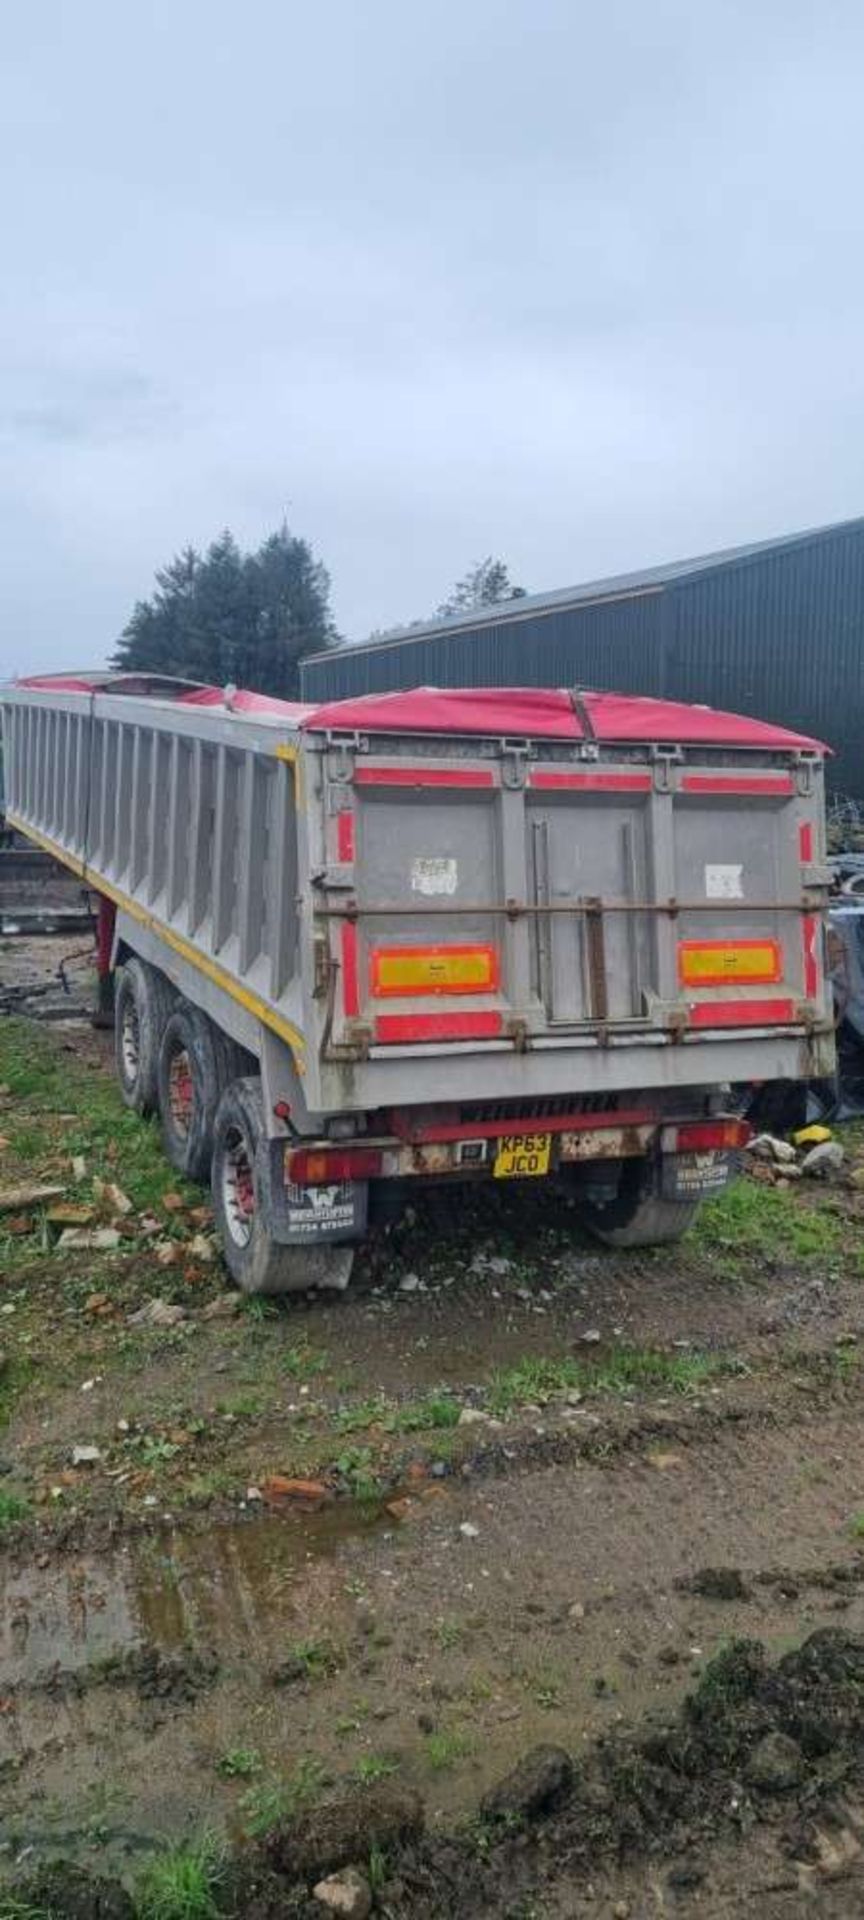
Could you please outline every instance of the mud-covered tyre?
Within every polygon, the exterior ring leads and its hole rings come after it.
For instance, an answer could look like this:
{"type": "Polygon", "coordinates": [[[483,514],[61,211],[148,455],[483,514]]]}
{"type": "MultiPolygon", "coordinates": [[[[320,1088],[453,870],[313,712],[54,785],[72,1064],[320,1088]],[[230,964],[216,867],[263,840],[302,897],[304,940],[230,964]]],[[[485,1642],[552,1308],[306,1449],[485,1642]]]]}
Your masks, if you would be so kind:
{"type": "Polygon", "coordinates": [[[214,1217],[230,1276],[238,1288],[248,1294],[286,1294],[318,1289],[343,1290],[350,1278],[354,1249],[351,1245],[284,1246],[273,1240],[266,1226],[266,1196],[264,1190],[264,1151],[266,1129],[260,1079],[246,1076],[233,1082],[222,1095],[215,1121],[211,1177],[214,1217]]]}
{"type": "Polygon", "coordinates": [[[133,956],[117,971],[115,989],[115,1064],[122,1098],[128,1108],[145,1116],[158,1107],[158,1063],[163,1032],[176,1002],[176,991],[160,971],[133,956]]]}
{"type": "Polygon", "coordinates": [[[593,1235],[607,1245],[619,1248],[638,1248],[669,1243],[679,1240],[694,1223],[700,1203],[696,1201],[677,1201],[646,1197],[633,1211],[629,1220],[614,1223],[614,1203],[604,1209],[585,1204],[579,1211],[580,1219],[593,1235]]]}
{"type": "Polygon", "coordinates": [[[198,1007],[180,999],[164,1026],[159,1054],[158,1071],[158,1101],[164,1151],[171,1165],[189,1180],[205,1180],[210,1172],[215,1116],[224,1089],[241,1070],[245,1055],[198,1007]]]}

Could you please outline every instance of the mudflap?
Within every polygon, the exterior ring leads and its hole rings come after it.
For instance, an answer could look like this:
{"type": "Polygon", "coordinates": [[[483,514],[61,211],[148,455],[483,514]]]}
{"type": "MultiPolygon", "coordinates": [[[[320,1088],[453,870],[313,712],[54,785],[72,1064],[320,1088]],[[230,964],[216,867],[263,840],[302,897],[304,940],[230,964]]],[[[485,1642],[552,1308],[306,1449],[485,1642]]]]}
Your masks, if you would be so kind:
{"type": "Polygon", "coordinates": [[[662,1198],[682,1202],[707,1198],[722,1191],[737,1174],[740,1156],[735,1151],[705,1150],[662,1155],[660,1193],[662,1198]]]}
{"type": "Polygon", "coordinates": [[[301,1187],[287,1181],[285,1175],[285,1141],[272,1139],[267,1145],[268,1210],[270,1233],[279,1244],[296,1245],[326,1242],[358,1242],[365,1236],[368,1214],[368,1182],[343,1182],[301,1187]]]}

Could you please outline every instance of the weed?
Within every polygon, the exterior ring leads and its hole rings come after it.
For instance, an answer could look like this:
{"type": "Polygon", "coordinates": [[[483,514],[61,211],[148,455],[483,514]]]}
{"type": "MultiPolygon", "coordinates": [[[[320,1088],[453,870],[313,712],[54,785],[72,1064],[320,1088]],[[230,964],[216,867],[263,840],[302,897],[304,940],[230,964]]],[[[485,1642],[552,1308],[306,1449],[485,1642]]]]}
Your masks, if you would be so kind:
{"type": "Polygon", "coordinates": [[[373,1454],[370,1448],[353,1447],[345,1449],[335,1462],[335,1466],[353,1497],[360,1501],[373,1502],[381,1498],[383,1487],[373,1468],[373,1454]]]}
{"type": "Polygon", "coordinates": [[[373,1896],[381,1891],[387,1880],[389,1871],[387,1857],[384,1851],[379,1845],[375,1844],[370,1850],[367,1865],[367,1878],[373,1896]]]}
{"type": "Polygon", "coordinates": [[[824,1207],[802,1197],[742,1178],[716,1197],[704,1203],[690,1238],[694,1247],[742,1256],[771,1254],[774,1258],[791,1259],[842,1252],[844,1230],[842,1221],[824,1207]]]}
{"type": "Polygon", "coordinates": [[[281,1364],[284,1371],[292,1378],[303,1381],[307,1381],[322,1373],[327,1366],[327,1355],[304,1343],[287,1348],[281,1356],[281,1364]]]}
{"type": "Polygon", "coordinates": [[[217,1411],[221,1416],[233,1419],[241,1418],[254,1418],[260,1416],[265,1409],[266,1403],[264,1396],[259,1393],[249,1392],[234,1395],[217,1403],[217,1411]]]}
{"type": "Polygon", "coordinates": [[[438,1644],[442,1651],[450,1651],[460,1644],[464,1637],[464,1626],[459,1622],[453,1619],[443,1618],[438,1621],[435,1629],[435,1633],[438,1644]]]}
{"type": "Polygon", "coordinates": [[[470,1752],[472,1743],[466,1734],[454,1731],[450,1732],[439,1731],[429,1735],[425,1743],[425,1757],[430,1768],[435,1772],[448,1771],[470,1752]]]}
{"type": "Polygon", "coordinates": [[[400,1762],[373,1754],[359,1758],[354,1771],[354,1778],[359,1786],[370,1786],[398,1772],[400,1762]]]}
{"type": "Polygon", "coordinates": [[[864,1512],[858,1512],[850,1519],[848,1530],[851,1537],[857,1539],[864,1539],[864,1512]]]}
{"type": "Polygon", "coordinates": [[[13,1493],[0,1490],[0,1535],[8,1528],[24,1520],[30,1512],[29,1502],[22,1496],[13,1493]]]}
{"type": "Polygon", "coordinates": [[[54,1920],[50,1912],[42,1906],[35,1906],[28,1899],[19,1897],[13,1891],[0,1895],[0,1920],[54,1920]]]}
{"type": "Polygon", "coordinates": [[[223,1777],[245,1779],[250,1778],[261,1771],[262,1761],[259,1750],[238,1748],[228,1750],[218,1761],[217,1770],[223,1777]]]}
{"type": "Polygon", "coordinates": [[[167,1851],[150,1866],[143,1879],[138,1896],[137,1908],[138,1920],[215,1920],[218,1913],[216,1890],[224,1874],[225,1858],[221,1846],[212,1835],[205,1835],[196,1846],[181,1846],[167,1851]]]}
{"type": "Polygon", "coordinates": [[[313,1802],[328,1783],[328,1776],[320,1761],[305,1756],[296,1766],[292,1775],[281,1781],[269,1781],[258,1784],[243,1795],[240,1804],[246,1831],[252,1838],[261,1838],[282,1822],[313,1802]]]}
{"type": "Polygon", "coordinates": [[[384,1422],[385,1430],[401,1433],[408,1433],[430,1429],[448,1429],[458,1424],[461,1409],[458,1400],[445,1394],[430,1394],[416,1401],[405,1403],[394,1409],[384,1422]]]}
{"type": "Polygon", "coordinates": [[[272,1320],[278,1317],[279,1309],[274,1301],[260,1295],[242,1295],[241,1300],[241,1309],[249,1319],[256,1323],[260,1323],[272,1320]]]}
{"type": "Polygon", "coordinates": [[[331,1677],[343,1666],[343,1655],[328,1641],[311,1639],[291,1644],[288,1648],[285,1662],[288,1672],[297,1667],[306,1679],[313,1681],[331,1677]]]}
{"type": "Polygon", "coordinates": [[[489,1393],[489,1407],[495,1414],[506,1414],[521,1404],[547,1401],[568,1390],[625,1393],[640,1389],[661,1389],[682,1393],[692,1392],[731,1363],[700,1353],[665,1353],[660,1350],[618,1347],[596,1361],[578,1360],[572,1357],[530,1357],[493,1375],[489,1393]]]}

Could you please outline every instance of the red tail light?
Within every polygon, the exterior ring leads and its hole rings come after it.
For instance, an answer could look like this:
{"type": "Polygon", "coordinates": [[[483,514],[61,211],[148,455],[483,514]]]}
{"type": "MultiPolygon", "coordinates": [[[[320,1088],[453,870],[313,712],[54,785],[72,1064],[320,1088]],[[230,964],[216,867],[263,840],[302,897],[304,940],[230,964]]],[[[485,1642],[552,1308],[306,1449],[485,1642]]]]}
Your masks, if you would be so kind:
{"type": "Polygon", "coordinates": [[[291,1183],[300,1186],[325,1185],[335,1181],[360,1180],[376,1176],[381,1173],[382,1157],[380,1150],[360,1147],[318,1148],[290,1149],[286,1155],[286,1176],[291,1183]]]}
{"type": "Polygon", "coordinates": [[[662,1147],[664,1152],[672,1152],[740,1149],[747,1145],[754,1131],[747,1121],[742,1119],[720,1118],[665,1127],[662,1133],[662,1147]]]}

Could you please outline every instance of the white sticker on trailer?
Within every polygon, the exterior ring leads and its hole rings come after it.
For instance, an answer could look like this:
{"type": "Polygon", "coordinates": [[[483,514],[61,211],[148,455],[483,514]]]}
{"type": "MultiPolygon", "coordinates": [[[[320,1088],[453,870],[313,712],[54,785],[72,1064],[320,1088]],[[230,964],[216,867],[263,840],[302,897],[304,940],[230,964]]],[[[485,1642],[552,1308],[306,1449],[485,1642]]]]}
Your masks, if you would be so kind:
{"type": "Polygon", "coordinates": [[[451,895],[456,892],[458,883],[458,864],[455,858],[445,857],[419,857],[414,860],[411,870],[411,889],[426,896],[439,895],[451,895]]]}
{"type": "Polygon", "coordinates": [[[742,876],[744,866],[728,864],[719,865],[707,864],[704,869],[706,897],[710,899],[741,899],[743,895],[742,876]]]}

